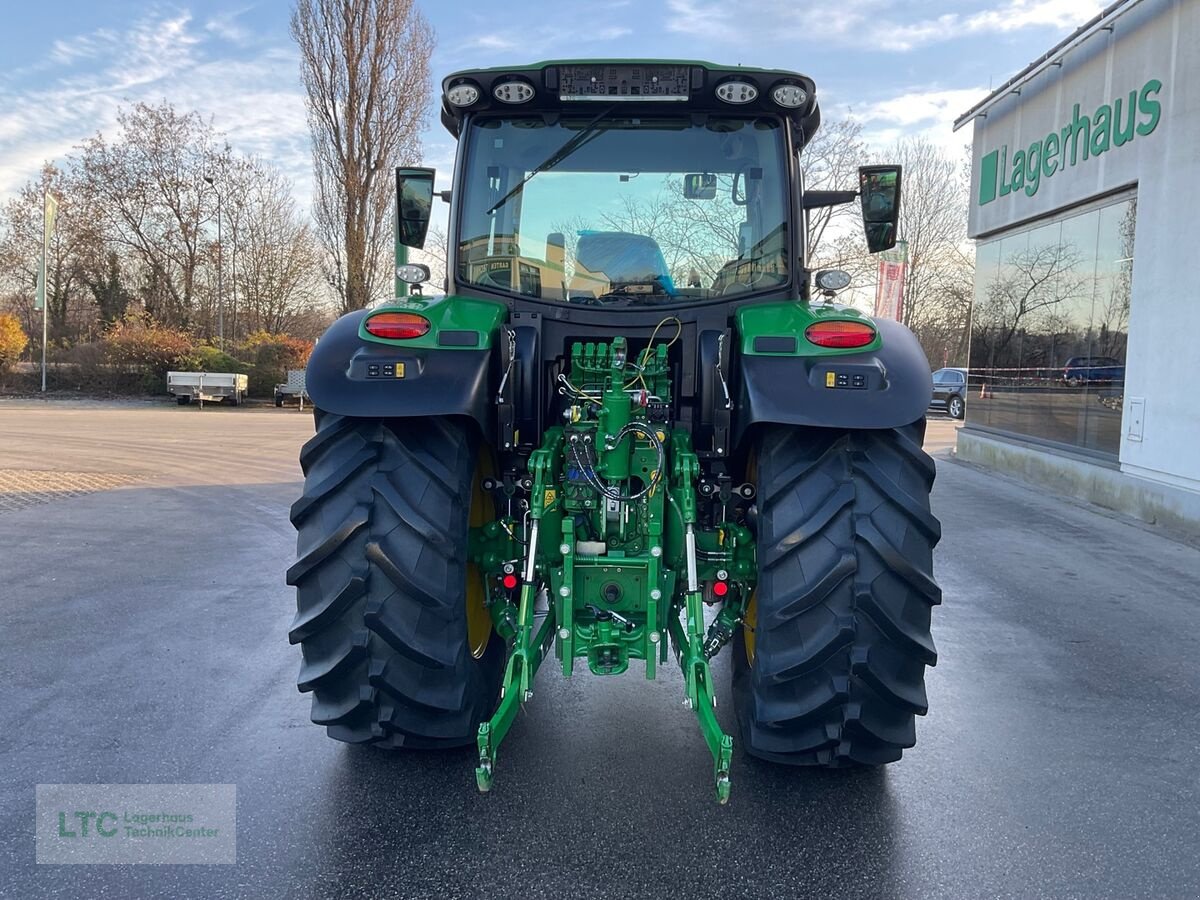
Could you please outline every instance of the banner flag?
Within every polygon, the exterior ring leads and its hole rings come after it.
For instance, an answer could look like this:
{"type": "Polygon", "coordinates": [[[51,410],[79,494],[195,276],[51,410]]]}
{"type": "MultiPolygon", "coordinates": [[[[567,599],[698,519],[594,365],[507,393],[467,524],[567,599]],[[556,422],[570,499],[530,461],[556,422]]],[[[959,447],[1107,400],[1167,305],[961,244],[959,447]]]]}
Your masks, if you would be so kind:
{"type": "Polygon", "coordinates": [[[903,292],[907,266],[907,242],[897,241],[895,248],[880,254],[879,268],[874,313],[875,317],[903,321],[903,292]]]}
{"type": "Polygon", "coordinates": [[[35,309],[44,309],[45,301],[47,274],[47,263],[50,240],[53,233],[58,207],[58,203],[53,194],[47,192],[44,196],[44,221],[42,254],[39,264],[39,270],[37,287],[35,299],[35,309]]]}

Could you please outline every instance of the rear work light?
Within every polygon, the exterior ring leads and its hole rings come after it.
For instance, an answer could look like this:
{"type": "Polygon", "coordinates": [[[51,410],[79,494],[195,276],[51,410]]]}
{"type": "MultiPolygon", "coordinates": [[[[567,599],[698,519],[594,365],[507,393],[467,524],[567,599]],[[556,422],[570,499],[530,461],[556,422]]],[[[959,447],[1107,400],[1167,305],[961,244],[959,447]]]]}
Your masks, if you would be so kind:
{"type": "Polygon", "coordinates": [[[388,339],[414,339],[425,335],[430,330],[430,323],[426,318],[418,314],[402,312],[382,312],[368,318],[364,329],[373,336],[388,339]]]}
{"type": "Polygon", "coordinates": [[[753,84],[745,81],[735,80],[728,80],[717,86],[715,92],[718,98],[727,103],[740,105],[752,102],[758,97],[758,88],[753,84]]]}
{"type": "Polygon", "coordinates": [[[871,325],[863,322],[833,320],[818,322],[809,326],[805,332],[806,339],[815,345],[830,348],[858,348],[869,344],[876,338],[876,329],[871,325]]]}
{"type": "Polygon", "coordinates": [[[511,80],[496,84],[493,88],[493,96],[501,102],[509,104],[519,104],[531,100],[534,96],[535,92],[532,86],[522,80],[511,80]]]}
{"type": "Polygon", "coordinates": [[[465,107],[473,104],[480,98],[480,92],[478,86],[470,82],[462,82],[449,88],[446,92],[446,98],[451,105],[458,107],[465,107]]]}
{"type": "Polygon", "coordinates": [[[771,92],[772,98],[776,104],[786,108],[797,108],[803,105],[807,100],[807,94],[802,87],[789,83],[783,83],[774,87],[771,92]]]}

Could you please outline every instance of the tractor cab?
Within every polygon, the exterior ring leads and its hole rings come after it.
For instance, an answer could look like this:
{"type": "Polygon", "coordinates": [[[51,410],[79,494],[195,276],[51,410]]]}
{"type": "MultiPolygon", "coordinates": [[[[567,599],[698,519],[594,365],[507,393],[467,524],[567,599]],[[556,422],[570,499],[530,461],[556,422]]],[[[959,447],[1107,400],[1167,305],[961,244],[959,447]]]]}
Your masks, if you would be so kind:
{"type": "MultiPolygon", "coordinates": [[[[803,192],[797,157],[820,123],[813,81],[794,72],[720,67],[705,63],[549,62],[525,68],[463,71],[443,81],[441,120],[459,142],[452,203],[447,292],[574,306],[669,309],[762,298],[807,299],[803,218],[805,209],[852,201],[860,192],[803,192]]],[[[874,166],[862,172],[864,209],[870,222],[869,237],[875,250],[894,245],[899,182],[896,168],[874,166]]],[[[431,172],[405,169],[400,175],[399,194],[432,195],[431,172]]]]}

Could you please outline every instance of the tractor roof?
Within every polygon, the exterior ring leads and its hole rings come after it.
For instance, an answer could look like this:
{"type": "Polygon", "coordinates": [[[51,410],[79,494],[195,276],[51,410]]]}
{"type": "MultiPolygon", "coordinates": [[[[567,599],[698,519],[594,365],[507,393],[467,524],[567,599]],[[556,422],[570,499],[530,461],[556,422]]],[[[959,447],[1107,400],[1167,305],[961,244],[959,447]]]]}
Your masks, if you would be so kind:
{"type": "Polygon", "coordinates": [[[591,116],[608,104],[618,105],[623,114],[660,115],[674,111],[782,115],[791,123],[797,146],[803,145],[815,133],[820,117],[813,80],[796,72],[738,66],[722,66],[703,61],[675,60],[549,60],[520,66],[462,70],[445,77],[442,84],[441,122],[457,138],[466,116],[478,113],[558,112],[576,109],[591,116]]]}

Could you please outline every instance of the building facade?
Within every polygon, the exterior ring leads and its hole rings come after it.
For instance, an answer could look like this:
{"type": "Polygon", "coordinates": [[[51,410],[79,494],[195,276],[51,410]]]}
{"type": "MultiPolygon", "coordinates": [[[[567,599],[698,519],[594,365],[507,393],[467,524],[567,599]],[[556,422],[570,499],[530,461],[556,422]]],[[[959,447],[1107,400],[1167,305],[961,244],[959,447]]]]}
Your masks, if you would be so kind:
{"type": "Polygon", "coordinates": [[[959,436],[959,457],[1004,469],[1103,505],[1200,533],[1200,248],[1200,0],[1137,0],[1115,4],[964,115],[956,125],[975,122],[969,225],[977,250],[966,423],[959,436]]]}

